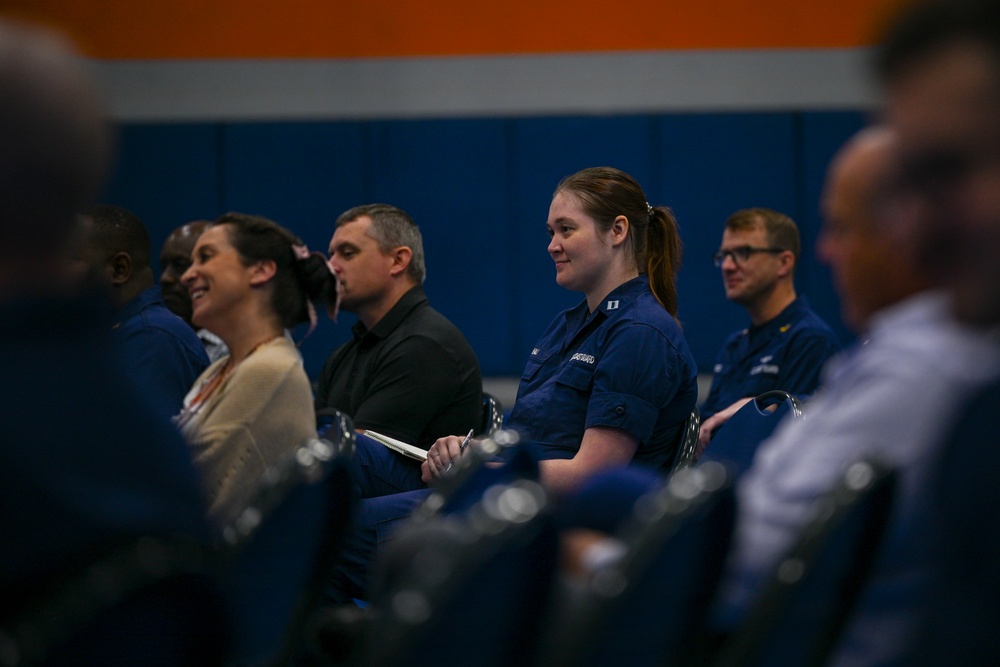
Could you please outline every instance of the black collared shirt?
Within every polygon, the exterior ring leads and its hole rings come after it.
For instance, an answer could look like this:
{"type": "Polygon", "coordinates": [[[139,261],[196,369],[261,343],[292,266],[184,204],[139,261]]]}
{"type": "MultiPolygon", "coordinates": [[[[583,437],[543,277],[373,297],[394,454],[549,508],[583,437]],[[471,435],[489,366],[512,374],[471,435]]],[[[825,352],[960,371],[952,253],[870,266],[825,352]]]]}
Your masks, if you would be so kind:
{"type": "Polygon", "coordinates": [[[400,298],[388,313],[369,331],[359,320],[353,327],[354,338],[335,351],[326,362],[317,382],[316,409],[335,407],[351,416],[357,428],[370,429],[425,448],[439,437],[464,433],[480,424],[482,381],[477,358],[464,336],[452,323],[431,307],[421,287],[415,286],[400,298]]]}

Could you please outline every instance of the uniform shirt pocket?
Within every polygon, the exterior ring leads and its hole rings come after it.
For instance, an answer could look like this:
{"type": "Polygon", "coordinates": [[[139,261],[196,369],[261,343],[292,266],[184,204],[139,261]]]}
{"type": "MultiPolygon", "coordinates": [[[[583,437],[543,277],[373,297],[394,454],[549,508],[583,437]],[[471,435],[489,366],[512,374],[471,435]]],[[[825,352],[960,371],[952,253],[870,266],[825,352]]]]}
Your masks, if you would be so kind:
{"type": "Polygon", "coordinates": [[[595,367],[593,366],[581,363],[570,363],[560,371],[554,379],[557,384],[564,385],[583,392],[589,392],[592,388],[594,377],[595,367]]]}
{"type": "Polygon", "coordinates": [[[555,352],[555,348],[548,350],[542,350],[530,356],[521,375],[521,382],[529,382],[534,379],[540,370],[552,356],[555,352]]]}

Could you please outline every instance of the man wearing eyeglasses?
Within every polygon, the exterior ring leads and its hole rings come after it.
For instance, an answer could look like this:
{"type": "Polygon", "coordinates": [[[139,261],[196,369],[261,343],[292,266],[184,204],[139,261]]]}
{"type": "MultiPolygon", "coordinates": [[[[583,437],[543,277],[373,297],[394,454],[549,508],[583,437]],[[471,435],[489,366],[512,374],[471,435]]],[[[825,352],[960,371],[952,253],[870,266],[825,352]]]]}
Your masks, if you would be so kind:
{"type": "Polygon", "coordinates": [[[810,395],[817,387],[822,366],[840,347],[835,334],[810,308],[805,298],[797,296],[794,284],[794,272],[800,253],[800,241],[797,226],[788,216],[766,208],[751,208],[735,212],[727,219],[721,246],[714,256],[715,265],[721,270],[727,300],[745,307],[750,317],[750,326],[729,336],[716,358],[709,396],[701,407],[702,421],[698,449],[704,449],[717,429],[733,414],[753,397],[770,390],[781,389],[796,395],[810,395]]]}

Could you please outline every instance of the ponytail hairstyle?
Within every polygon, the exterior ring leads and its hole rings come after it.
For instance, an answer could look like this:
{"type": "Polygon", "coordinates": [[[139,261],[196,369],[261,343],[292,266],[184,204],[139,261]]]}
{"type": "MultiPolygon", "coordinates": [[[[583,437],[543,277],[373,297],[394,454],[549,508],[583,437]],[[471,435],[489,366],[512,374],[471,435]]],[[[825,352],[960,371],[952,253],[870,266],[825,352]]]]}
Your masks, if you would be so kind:
{"type": "Polygon", "coordinates": [[[582,170],[561,180],[554,193],[570,192],[578,198],[585,213],[594,219],[602,232],[608,232],[618,215],[627,218],[635,265],[639,273],[647,275],[652,293],[659,303],[676,319],[678,311],[676,279],[682,261],[682,246],[677,223],[670,209],[662,206],[650,206],[640,186],[629,174],[611,167],[595,167],[582,170]]]}
{"type": "Polygon", "coordinates": [[[288,230],[266,218],[242,213],[232,212],[220,216],[210,226],[226,225],[229,240],[239,254],[244,264],[249,265],[257,261],[270,260],[275,262],[276,270],[272,283],[271,307],[283,328],[289,329],[300,323],[315,323],[315,312],[311,307],[311,302],[318,302],[324,305],[334,305],[336,297],[336,281],[325,260],[320,253],[309,253],[302,241],[288,230]]]}

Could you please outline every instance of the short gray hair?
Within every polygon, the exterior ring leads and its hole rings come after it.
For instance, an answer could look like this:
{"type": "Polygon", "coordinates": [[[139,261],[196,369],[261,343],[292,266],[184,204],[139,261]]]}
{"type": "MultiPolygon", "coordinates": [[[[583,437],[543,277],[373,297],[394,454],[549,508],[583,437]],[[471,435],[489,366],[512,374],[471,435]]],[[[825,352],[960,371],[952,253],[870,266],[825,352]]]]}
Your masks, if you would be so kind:
{"type": "Polygon", "coordinates": [[[381,252],[388,253],[394,248],[405,246],[411,250],[412,257],[406,273],[418,285],[424,282],[426,274],[422,237],[419,228],[409,215],[401,209],[392,205],[375,203],[357,206],[345,211],[336,220],[337,227],[354,221],[363,216],[367,216],[372,220],[371,235],[376,241],[381,252]]]}

